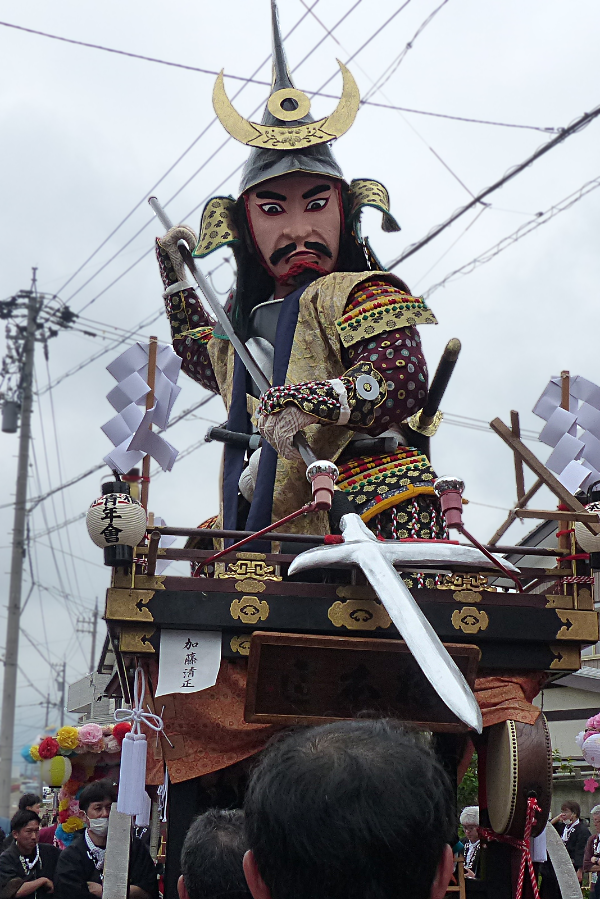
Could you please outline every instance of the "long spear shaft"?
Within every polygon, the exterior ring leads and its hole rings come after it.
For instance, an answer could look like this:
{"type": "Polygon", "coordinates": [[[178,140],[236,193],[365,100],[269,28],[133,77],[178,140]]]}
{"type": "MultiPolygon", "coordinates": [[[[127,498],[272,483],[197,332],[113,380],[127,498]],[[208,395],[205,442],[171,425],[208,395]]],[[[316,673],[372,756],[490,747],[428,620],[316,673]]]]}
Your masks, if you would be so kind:
{"type": "MultiPolygon", "coordinates": [[[[248,349],[238,336],[230,320],[211,286],[204,275],[197,266],[189,248],[182,239],[177,243],[183,258],[198,287],[223,330],[231,342],[241,361],[256,384],[261,394],[270,388],[271,384],[258,365],[248,349]]],[[[303,434],[300,432],[294,436],[294,443],[303,460],[307,466],[316,461],[317,457],[311,448],[303,434]]],[[[172,226],[172,222],[156,197],[149,197],[148,203],[167,232],[172,226]]]]}

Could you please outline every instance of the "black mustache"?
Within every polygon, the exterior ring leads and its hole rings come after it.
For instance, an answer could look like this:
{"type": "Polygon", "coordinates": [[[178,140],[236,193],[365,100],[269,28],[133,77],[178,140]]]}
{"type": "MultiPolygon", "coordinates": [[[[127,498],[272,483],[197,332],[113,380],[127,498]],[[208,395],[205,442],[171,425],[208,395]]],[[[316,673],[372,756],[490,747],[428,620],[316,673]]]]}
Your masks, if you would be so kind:
{"type": "Polygon", "coordinates": [[[296,243],[291,243],[275,251],[269,258],[269,262],[274,266],[285,257],[296,251],[297,247],[296,243]]]}
{"type": "MultiPolygon", "coordinates": [[[[299,249],[295,243],[292,243],[278,249],[268,258],[272,266],[276,266],[282,259],[299,249]]],[[[327,246],[319,242],[312,242],[308,241],[303,245],[306,249],[314,251],[329,258],[332,258],[332,252],[327,246]]]]}

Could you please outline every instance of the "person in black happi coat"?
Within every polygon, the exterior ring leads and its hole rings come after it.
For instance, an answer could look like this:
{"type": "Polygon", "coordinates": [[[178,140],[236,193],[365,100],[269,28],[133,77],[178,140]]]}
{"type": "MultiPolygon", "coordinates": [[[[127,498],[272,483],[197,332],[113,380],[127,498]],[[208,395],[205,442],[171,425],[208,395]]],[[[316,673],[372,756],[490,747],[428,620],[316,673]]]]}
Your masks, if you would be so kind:
{"type": "MultiPolygon", "coordinates": [[[[97,781],[84,788],[79,799],[79,808],[86,813],[87,823],[86,829],[78,834],[70,845],[62,852],[57,866],[55,887],[57,899],[88,899],[92,896],[101,898],[110,809],[116,797],[113,785],[107,781],[97,781]]],[[[158,899],[158,888],[155,867],[148,850],[141,840],[132,838],[128,879],[129,889],[129,899],[158,899]]]]}
{"type": "Polygon", "coordinates": [[[55,870],[60,851],[51,845],[38,845],[40,817],[33,810],[19,810],[11,820],[11,830],[14,841],[0,856],[0,899],[6,899],[47,896],[53,892],[55,870]]]}

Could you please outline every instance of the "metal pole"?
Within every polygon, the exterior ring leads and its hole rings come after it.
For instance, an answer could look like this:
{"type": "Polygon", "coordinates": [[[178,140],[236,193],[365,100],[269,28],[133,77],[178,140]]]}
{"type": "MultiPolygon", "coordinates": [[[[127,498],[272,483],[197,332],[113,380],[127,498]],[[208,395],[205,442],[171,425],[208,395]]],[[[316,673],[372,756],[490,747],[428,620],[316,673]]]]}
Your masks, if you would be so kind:
{"type": "Polygon", "coordinates": [[[8,602],[1,718],[0,723],[0,816],[10,817],[10,807],[18,661],[19,628],[20,622],[23,561],[25,554],[25,534],[28,466],[32,408],[32,386],[36,320],[39,307],[34,270],[33,284],[28,299],[28,311],[21,385],[22,404],[15,505],[9,595],[8,602]]]}
{"type": "Polygon", "coordinates": [[[92,634],[91,645],[90,668],[90,673],[93,675],[95,671],[95,653],[97,634],[98,610],[98,601],[96,597],[96,603],[92,618],[92,634]]]}
{"type": "Polygon", "coordinates": [[[61,693],[61,729],[64,725],[65,721],[66,689],[66,659],[62,664],[62,670],[61,693]]]}

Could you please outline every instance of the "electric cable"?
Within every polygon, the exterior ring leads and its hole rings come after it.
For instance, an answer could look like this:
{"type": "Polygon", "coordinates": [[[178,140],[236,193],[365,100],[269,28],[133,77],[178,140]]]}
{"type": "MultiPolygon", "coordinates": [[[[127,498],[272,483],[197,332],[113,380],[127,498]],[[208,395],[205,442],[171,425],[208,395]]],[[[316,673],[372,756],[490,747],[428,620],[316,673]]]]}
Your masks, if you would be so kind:
{"type": "Polygon", "coordinates": [[[582,130],[600,115],[600,105],[588,113],[584,114],[575,120],[555,137],[540,147],[523,162],[511,168],[496,182],[482,191],[469,203],[455,211],[446,221],[432,228],[424,238],[406,248],[398,257],[387,264],[387,269],[391,270],[425,246],[486,197],[503,186],[547,153],[574,134],[582,130]]]}
{"type": "Polygon", "coordinates": [[[600,178],[596,178],[584,184],[579,190],[568,196],[544,212],[538,214],[528,222],[471,261],[446,275],[442,280],[428,288],[423,294],[423,298],[428,298],[433,293],[457,277],[469,274],[476,268],[488,262],[504,250],[546,223],[562,212],[566,211],[594,190],[600,187],[600,178]]]}
{"type": "MultiPolygon", "coordinates": [[[[153,193],[162,182],[187,155],[216,121],[216,116],[208,124],[167,170],[161,176],[111,232],[105,239],[70,277],[63,285],[57,293],[61,293],[65,288],[120,229],[139,207],[145,204],[148,196],[153,193]]],[[[306,17],[309,13],[305,13],[292,28],[287,34],[286,38],[291,35],[306,17]]],[[[234,95],[232,99],[236,98],[246,86],[249,82],[248,79],[243,79],[245,82],[240,89],[234,95]]],[[[254,75],[269,61],[270,57],[267,57],[255,70],[254,75]]],[[[314,7],[320,0],[315,0],[314,7]]]]}

